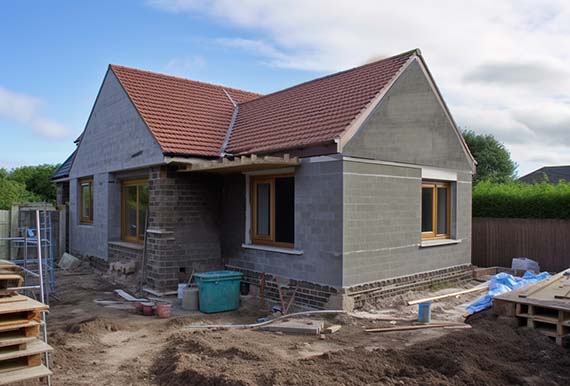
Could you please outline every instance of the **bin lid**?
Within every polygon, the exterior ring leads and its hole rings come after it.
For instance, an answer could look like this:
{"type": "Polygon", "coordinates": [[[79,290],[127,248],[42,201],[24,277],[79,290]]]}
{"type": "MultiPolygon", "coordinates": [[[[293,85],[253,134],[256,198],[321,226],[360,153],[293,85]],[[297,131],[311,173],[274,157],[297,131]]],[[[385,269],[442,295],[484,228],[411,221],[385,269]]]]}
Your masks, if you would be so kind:
{"type": "Polygon", "coordinates": [[[210,280],[239,279],[243,275],[241,272],[233,271],[212,271],[210,272],[206,272],[194,274],[194,277],[203,280],[210,280]]]}

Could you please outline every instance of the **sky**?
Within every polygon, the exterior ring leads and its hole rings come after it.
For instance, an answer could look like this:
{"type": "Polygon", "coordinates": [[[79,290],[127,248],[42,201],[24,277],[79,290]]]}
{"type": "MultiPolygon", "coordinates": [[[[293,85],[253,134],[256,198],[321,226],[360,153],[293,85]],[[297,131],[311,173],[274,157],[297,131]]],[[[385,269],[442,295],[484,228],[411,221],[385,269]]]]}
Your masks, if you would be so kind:
{"type": "Polygon", "coordinates": [[[84,128],[109,63],[118,64],[264,93],[268,93],[317,77],[416,48],[420,48],[459,128],[492,134],[504,143],[519,166],[520,176],[544,165],[570,164],[570,1],[564,0],[456,0],[452,1],[308,0],[269,1],[255,0],[134,0],[62,1],[0,0],[0,167],[9,168],[25,165],[62,162],[74,149],[74,141],[84,128]]]}

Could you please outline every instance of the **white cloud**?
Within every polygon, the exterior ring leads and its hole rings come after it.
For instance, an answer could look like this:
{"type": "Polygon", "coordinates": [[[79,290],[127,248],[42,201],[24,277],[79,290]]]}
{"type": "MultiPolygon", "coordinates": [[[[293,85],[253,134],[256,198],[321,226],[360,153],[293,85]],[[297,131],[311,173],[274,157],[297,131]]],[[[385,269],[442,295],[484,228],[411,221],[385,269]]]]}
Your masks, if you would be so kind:
{"type": "Polygon", "coordinates": [[[176,58],[172,59],[166,64],[165,69],[166,73],[182,77],[191,77],[198,72],[204,69],[207,65],[205,58],[199,55],[191,56],[192,57],[176,58]]]}
{"type": "Polygon", "coordinates": [[[245,36],[220,37],[216,43],[251,51],[265,64],[280,67],[331,72],[359,65],[373,58],[384,57],[415,48],[421,49],[458,123],[463,127],[494,134],[512,149],[523,173],[543,163],[567,163],[570,152],[570,116],[569,108],[570,70],[570,2],[563,0],[502,0],[458,1],[454,0],[381,2],[376,0],[343,0],[332,2],[328,0],[242,0],[237,7],[234,0],[148,0],[152,6],[167,12],[202,14],[221,24],[233,26],[245,36]]]}
{"type": "Polygon", "coordinates": [[[44,104],[42,100],[25,94],[17,93],[0,86],[0,117],[16,123],[30,128],[39,135],[50,138],[64,138],[70,135],[71,131],[63,125],[55,121],[44,116],[41,111],[44,104]]]}

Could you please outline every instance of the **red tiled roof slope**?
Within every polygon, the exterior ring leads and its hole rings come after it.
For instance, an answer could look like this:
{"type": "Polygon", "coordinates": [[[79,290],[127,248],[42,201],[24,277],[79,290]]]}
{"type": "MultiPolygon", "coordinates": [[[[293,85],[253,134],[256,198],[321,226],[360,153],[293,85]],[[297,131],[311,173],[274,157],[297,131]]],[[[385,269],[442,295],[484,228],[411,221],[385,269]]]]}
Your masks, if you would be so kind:
{"type": "Polygon", "coordinates": [[[236,103],[243,103],[258,97],[259,94],[191,80],[144,71],[116,65],[109,66],[117,77],[158,142],[165,153],[203,156],[218,156],[234,111],[234,107],[224,91],[228,93],[236,103]]]}
{"type": "Polygon", "coordinates": [[[331,141],[338,137],[372,100],[380,92],[386,87],[412,55],[416,54],[415,50],[392,57],[304,83],[278,92],[257,98],[239,105],[239,110],[226,151],[233,154],[277,151],[302,147],[331,141]]]}

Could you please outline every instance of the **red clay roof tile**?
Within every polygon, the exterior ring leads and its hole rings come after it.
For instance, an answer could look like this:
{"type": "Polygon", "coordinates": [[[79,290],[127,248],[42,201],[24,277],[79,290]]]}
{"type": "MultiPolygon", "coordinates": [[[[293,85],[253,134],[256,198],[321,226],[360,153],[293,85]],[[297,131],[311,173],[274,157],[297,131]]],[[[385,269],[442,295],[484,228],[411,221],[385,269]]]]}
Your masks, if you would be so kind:
{"type": "Polygon", "coordinates": [[[259,94],[191,80],[144,71],[116,65],[110,65],[112,69],[165,153],[204,156],[218,156],[230,122],[234,109],[233,105],[224,91],[228,93],[237,104],[259,97],[259,94]]]}
{"type": "Polygon", "coordinates": [[[235,108],[224,91],[224,89],[239,106],[237,118],[234,124],[226,151],[230,153],[238,154],[258,152],[262,153],[303,147],[332,141],[341,134],[378,93],[384,89],[416,51],[406,53],[311,81],[265,96],[245,91],[115,65],[111,67],[165,153],[214,157],[219,155],[235,108]]]}

